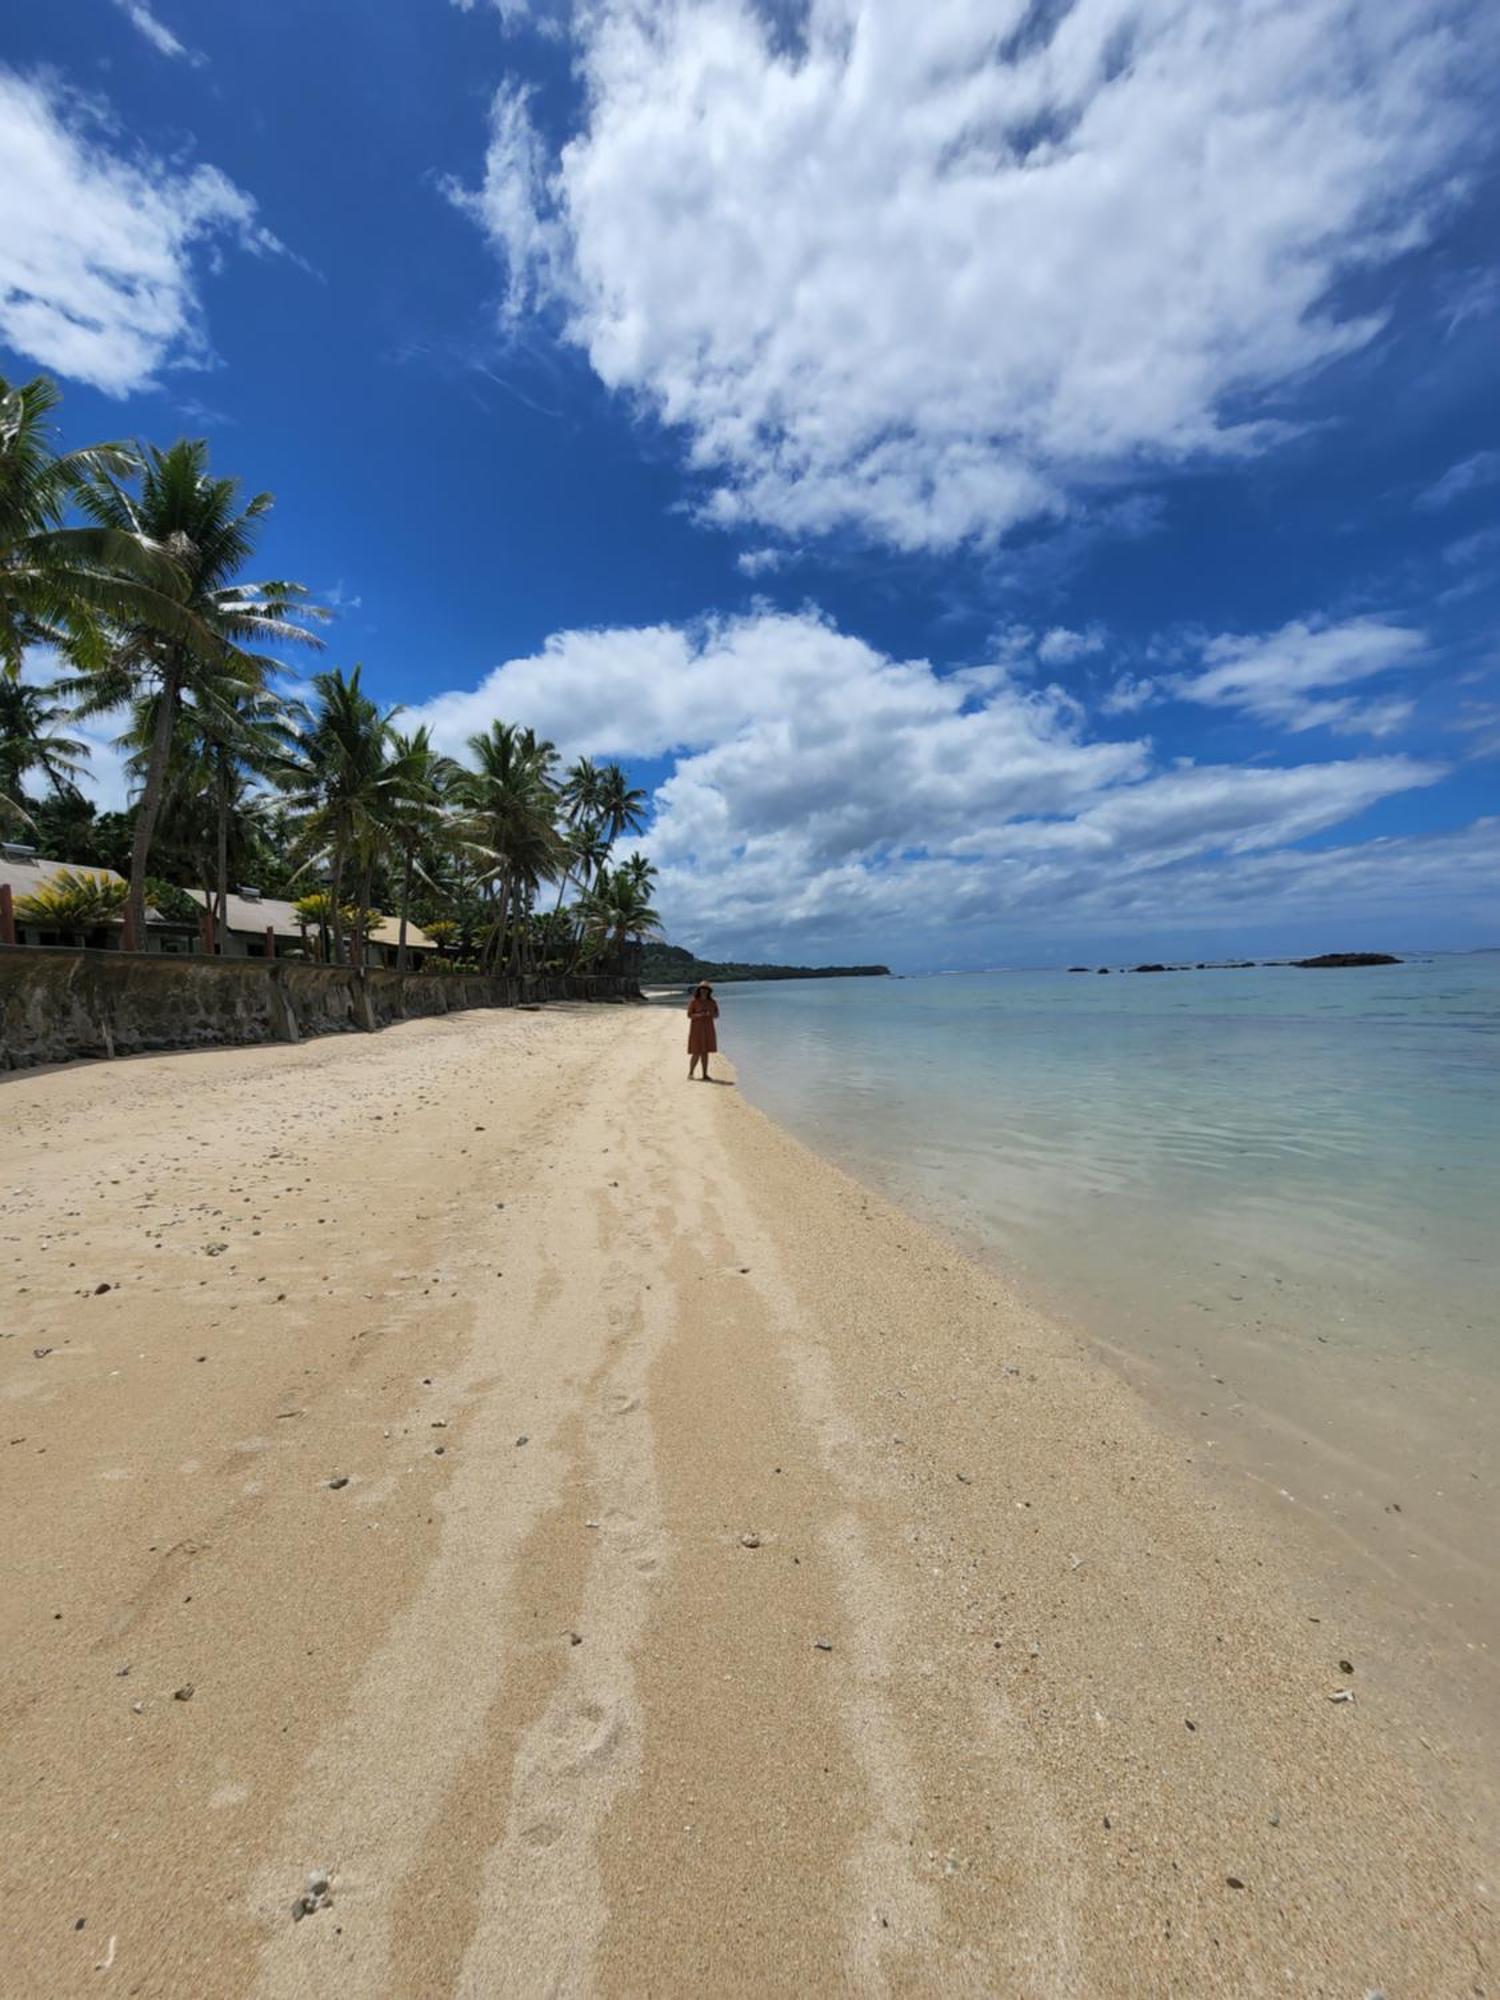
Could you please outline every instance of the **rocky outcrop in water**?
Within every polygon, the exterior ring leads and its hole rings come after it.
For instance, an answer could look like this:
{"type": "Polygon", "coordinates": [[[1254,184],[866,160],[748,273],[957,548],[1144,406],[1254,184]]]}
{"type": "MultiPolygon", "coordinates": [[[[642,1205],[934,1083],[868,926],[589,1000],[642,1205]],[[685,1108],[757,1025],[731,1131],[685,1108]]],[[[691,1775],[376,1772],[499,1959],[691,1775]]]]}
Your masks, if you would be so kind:
{"type": "Polygon", "coordinates": [[[1336,968],[1393,965],[1404,963],[1399,957],[1382,953],[1331,953],[1290,962],[1295,966],[1302,968],[1336,968]]]}

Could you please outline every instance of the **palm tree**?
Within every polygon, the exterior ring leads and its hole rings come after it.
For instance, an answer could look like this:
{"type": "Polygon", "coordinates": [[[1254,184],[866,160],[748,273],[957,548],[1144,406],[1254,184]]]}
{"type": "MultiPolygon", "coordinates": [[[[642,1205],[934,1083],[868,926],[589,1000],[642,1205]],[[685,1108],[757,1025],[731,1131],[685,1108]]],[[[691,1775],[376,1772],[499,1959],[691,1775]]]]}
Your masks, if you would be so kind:
{"type": "MultiPolygon", "coordinates": [[[[199,679],[194,706],[179,708],[157,834],[190,860],[204,891],[215,948],[222,955],[228,939],[227,903],[231,869],[244,881],[265,839],[265,806],[256,781],[281,775],[292,759],[296,725],[307,718],[301,703],[289,703],[267,688],[250,688],[230,673],[218,678],[206,671],[199,679]]],[[[136,704],[132,725],[122,741],[133,750],[128,767],[137,778],[144,772],[155,736],[160,690],[136,704]]]]}
{"type": "Polygon", "coordinates": [[[591,877],[596,876],[607,861],[611,846],[599,821],[583,821],[569,826],[559,837],[559,858],[563,864],[560,875],[558,893],[552,915],[555,920],[560,914],[564,898],[571,881],[576,877],[581,889],[585,889],[591,877]]]}
{"type": "Polygon", "coordinates": [[[304,585],[283,581],[248,583],[239,580],[273,499],[263,492],[242,505],[237,480],[209,476],[206,443],[184,439],[165,451],[149,447],[140,466],[138,494],[116,470],[103,465],[81,484],[77,498],[98,527],[118,537],[143,539],[169,553],[180,575],[183,606],[193,622],[171,633],[136,616],[111,619],[114,642],[104,662],[86,666],[79,713],[101,712],[125,701],[158,696],[134,830],[126,921],[137,939],[143,935],[145,878],[180,711],[185,703],[210,706],[232,680],[248,695],[261,689],[276,662],[254,648],[291,643],[320,645],[299,620],[326,615],[308,602],[304,585]]]}
{"type": "Polygon", "coordinates": [[[621,955],[627,943],[661,933],[661,919],[650,903],[650,880],[656,871],[639,854],[619,869],[604,870],[583,902],[585,956],[621,955]]]}
{"type": "Polygon", "coordinates": [[[597,766],[588,758],[580,758],[569,767],[560,788],[560,795],[569,824],[575,824],[581,820],[591,820],[597,815],[600,801],[600,773],[597,766]]]}
{"type": "Polygon", "coordinates": [[[659,873],[657,867],[644,855],[635,850],[620,866],[619,872],[634,893],[644,904],[649,905],[659,873]]]}
{"type": "Polygon", "coordinates": [[[24,781],[29,771],[38,770],[54,796],[76,790],[75,780],[88,759],[85,743],[60,733],[58,725],[65,721],[69,712],[52,698],[58,690],[0,677],[0,812],[8,808],[13,816],[26,820],[24,781]]]}
{"type": "Polygon", "coordinates": [[[488,878],[495,888],[494,915],[486,950],[492,964],[499,964],[508,939],[512,964],[522,948],[522,919],[540,881],[553,878],[560,863],[560,843],[555,823],[558,794],[551,774],[557,757],[554,746],[527,729],[495,721],[487,732],[469,738],[468,746],[479,768],[461,772],[453,791],[464,815],[466,834],[487,854],[488,878]]]}
{"type": "MultiPolygon", "coordinates": [[[[338,669],[313,676],[315,703],[311,724],[297,733],[282,779],[302,820],[294,851],[302,867],[323,859],[329,864],[333,958],[344,961],[344,884],[349,867],[357,868],[361,894],[354,906],[362,914],[367,911],[374,864],[386,837],[393,788],[390,748],[394,710],[385,713],[361,688],[361,668],[356,665],[347,677],[338,669]]],[[[363,922],[354,931],[363,945],[363,922]]]]}
{"type": "Polygon", "coordinates": [[[399,898],[399,927],[396,970],[405,971],[407,963],[407,932],[414,875],[421,873],[430,880],[418,857],[424,854],[430,858],[453,837],[453,826],[444,804],[459,774],[459,766],[433,748],[429,729],[424,725],[411,736],[392,731],[390,742],[389,796],[386,820],[388,834],[401,859],[402,871],[399,898]]]}
{"type": "Polygon", "coordinates": [[[138,466],[134,452],[120,443],[105,443],[58,455],[51,416],[60,399],[55,385],[43,376],[14,387],[0,376],[0,677],[17,678],[27,648],[50,643],[81,665],[102,662],[104,646],[102,621],[129,620],[189,639],[199,636],[175,560],[145,528],[119,521],[64,525],[69,507],[82,501],[95,484],[130,477],[138,466]]]}
{"type": "Polygon", "coordinates": [[[625,832],[639,833],[645,825],[647,795],[644,790],[630,785],[626,773],[617,763],[609,763],[599,772],[595,811],[612,845],[625,832]]]}

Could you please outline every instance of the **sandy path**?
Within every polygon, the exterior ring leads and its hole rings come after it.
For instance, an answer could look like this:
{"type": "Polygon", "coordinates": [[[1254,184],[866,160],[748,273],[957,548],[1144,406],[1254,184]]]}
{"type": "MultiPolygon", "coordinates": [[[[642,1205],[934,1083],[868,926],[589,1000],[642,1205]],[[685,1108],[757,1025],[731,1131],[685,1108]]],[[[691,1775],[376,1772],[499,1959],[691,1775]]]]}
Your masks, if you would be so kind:
{"type": "Polygon", "coordinates": [[[618,1008],[449,1019],[352,1040],[75,1068],[0,1084],[0,1385],[6,1529],[3,1945],[6,1995],[375,1996],[850,1994],[1461,1996],[1486,1990],[1479,1840],[1445,1803],[1454,1787],[1348,1626],[1324,1627],[1255,1525],[1231,1519],[1119,1382],[935,1238],[794,1145],[725,1090],[681,1082],[675,1018],[618,1008]],[[331,1906],[292,1922],[310,1868],[331,1871],[331,1906]]]}

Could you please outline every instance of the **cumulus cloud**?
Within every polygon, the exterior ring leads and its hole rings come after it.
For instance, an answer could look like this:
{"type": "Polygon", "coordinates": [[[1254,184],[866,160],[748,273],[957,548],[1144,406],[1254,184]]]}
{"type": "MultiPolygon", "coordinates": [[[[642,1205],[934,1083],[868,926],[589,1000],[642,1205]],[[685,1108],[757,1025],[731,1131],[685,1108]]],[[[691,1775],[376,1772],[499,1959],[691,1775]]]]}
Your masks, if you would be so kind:
{"type": "Polygon", "coordinates": [[[771,573],[784,566],[788,558],[785,552],[773,547],[756,547],[742,550],[736,558],[737,566],[742,574],[752,578],[771,573]]]}
{"type": "Polygon", "coordinates": [[[1063,627],[1055,627],[1045,632],[1037,643],[1037,653],[1040,660],[1049,665],[1065,664],[1102,651],[1105,644],[1105,632],[1096,626],[1082,632],[1063,627]]]}
{"type": "Polygon", "coordinates": [[[1136,713],[1154,701],[1160,699],[1162,691],[1151,676],[1138,676],[1127,672],[1119,676],[1101,698],[1100,706],[1103,713],[1110,716],[1118,716],[1136,713]]]}
{"type": "Polygon", "coordinates": [[[1409,719],[1414,703],[1401,696],[1371,698],[1335,691],[1420,662],[1427,646],[1423,633],[1379,617],[1359,617],[1323,625],[1294,621],[1269,636],[1221,635],[1202,646],[1202,670],[1176,678],[1172,691],[1191,702],[1236,709],[1264,723],[1298,733],[1320,726],[1342,733],[1390,735],[1409,719]]]}
{"type": "Polygon", "coordinates": [[[538,654],[502,664],[475,690],[445,692],[409,714],[452,753],[497,715],[532,726],[572,755],[669,760],[646,845],[662,870],[660,901],[672,932],[711,948],[795,949],[800,942],[882,937],[903,942],[1023,921],[1042,926],[1152,901],[1170,911],[1173,879],[1184,871],[1226,871],[1340,824],[1383,798],[1442,776],[1441,765],[1396,755],[1286,766],[1162,766],[1146,739],[1111,740],[1092,729],[1077,702],[1059,690],[1029,687],[1003,659],[941,674],[925,661],[895,660],[812,614],[759,613],[694,625],[558,633],[538,654]]]}
{"type": "Polygon", "coordinates": [[[282,248],[257,220],[255,202],[216,168],[175,166],[129,147],[98,108],[48,82],[0,69],[0,339],[41,366],[116,396],[150,385],[163,367],[203,364],[208,352],[196,282],[194,253],[223,240],[259,254],[282,248]]]}
{"type": "Polygon", "coordinates": [[[482,186],[463,197],[505,259],[512,315],[549,303],[602,379],[680,429],[709,487],[708,516],[796,535],[851,526],[905,548],[940,548],[1068,510],[1096,479],[1205,455],[1254,453],[1285,433],[1279,393],[1378,332],[1378,309],[1346,317],[1333,302],[1338,283],[1419,244],[1454,191],[1475,124],[1459,78],[1476,67],[1464,0],[1078,0],[1066,7],[1021,0],[813,0],[794,16],[739,0],[594,0],[571,23],[585,104],[580,126],[560,149],[544,143],[524,94],[507,85],[496,97],[482,186]]]}

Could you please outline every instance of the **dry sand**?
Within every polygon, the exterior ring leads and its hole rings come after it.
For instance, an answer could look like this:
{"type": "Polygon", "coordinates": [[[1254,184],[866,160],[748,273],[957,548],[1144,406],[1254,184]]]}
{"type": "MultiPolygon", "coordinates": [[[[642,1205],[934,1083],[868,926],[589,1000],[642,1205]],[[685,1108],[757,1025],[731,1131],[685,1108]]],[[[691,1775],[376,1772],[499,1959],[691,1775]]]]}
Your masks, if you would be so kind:
{"type": "Polygon", "coordinates": [[[1235,1517],[1120,1380],[941,1241],[793,1143],[724,1088],[685,1083],[676,1015],[615,1008],[457,1017],[358,1039],[77,1067],[0,1084],[5,1704],[3,1994],[283,1997],[808,1994],[1459,1996],[1487,1991],[1483,1853],[1442,1764],[1343,1622],[1323,1624],[1256,1520],[1235,1517]],[[330,1875],[327,1905],[293,1921],[311,1869],[330,1875]]]}

